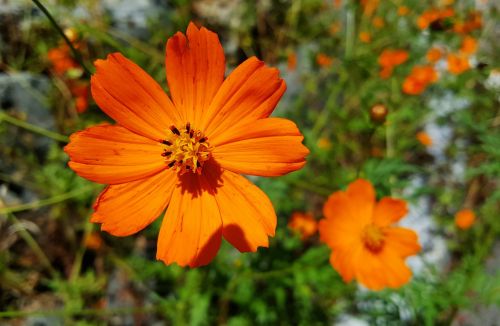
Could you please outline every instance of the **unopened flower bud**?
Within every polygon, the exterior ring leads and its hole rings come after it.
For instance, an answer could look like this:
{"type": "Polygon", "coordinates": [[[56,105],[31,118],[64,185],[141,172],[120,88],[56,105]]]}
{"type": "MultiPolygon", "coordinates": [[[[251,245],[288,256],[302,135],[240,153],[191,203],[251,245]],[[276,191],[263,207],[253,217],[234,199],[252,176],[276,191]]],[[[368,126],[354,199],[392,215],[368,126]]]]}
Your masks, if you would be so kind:
{"type": "Polygon", "coordinates": [[[387,107],[381,104],[378,104],[373,106],[370,110],[370,116],[372,121],[374,122],[381,123],[385,122],[385,119],[388,113],[388,111],[387,107]]]}

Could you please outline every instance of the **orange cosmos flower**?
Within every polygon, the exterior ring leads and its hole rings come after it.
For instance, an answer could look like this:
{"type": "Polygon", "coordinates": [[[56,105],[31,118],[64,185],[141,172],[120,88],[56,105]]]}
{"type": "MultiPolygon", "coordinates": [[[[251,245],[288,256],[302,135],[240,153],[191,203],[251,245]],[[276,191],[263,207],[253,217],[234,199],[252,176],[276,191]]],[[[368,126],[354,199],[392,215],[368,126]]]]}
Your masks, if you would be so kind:
{"type": "Polygon", "coordinates": [[[330,34],[333,35],[337,34],[341,29],[341,25],[340,22],[334,22],[330,25],[329,30],[330,34]]]}
{"type": "Polygon", "coordinates": [[[381,0],[361,0],[361,4],[363,9],[363,15],[368,16],[368,17],[372,16],[374,12],[375,12],[379,5],[379,1],[381,0]]]}
{"type": "Polygon", "coordinates": [[[315,234],[317,230],[317,222],[314,218],[311,213],[306,213],[294,212],[288,224],[288,227],[301,235],[301,240],[305,240],[315,234]]]}
{"type": "Polygon", "coordinates": [[[434,47],[430,49],[429,49],[426,55],[427,60],[432,63],[434,63],[441,59],[443,52],[440,48],[434,47]]]}
{"type": "Polygon", "coordinates": [[[456,213],[455,218],[455,222],[456,226],[463,230],[468,229],[474,224],[476,217],[473,211],[469,209],[463,209],[456,213]]]}
{"type": "Polygon", "coordinates": [[[434,83],[438,78],[438,74],[432,66],[414,66],[409,76],[407,76],[403,83],[403,92],[410,95],[417,95],[423,92],[429,84],[434,83]]]}
{"type": "Polygon", "coordinates": [[[384,27],[385,23],[383,19],[384,18],[378,17],[374,17],[372,21],[372,22],[374,26],[375,27],[379,29],[383,27],[384,27]]]}
{"type": "Polygon", "coordinates": [[[371,42],[371,34],[368,32],[363,31],[359,33],[359,37],[360,41],[364,43],[368,43],[371,42]]]}
{"type": "Polygon", "coordinates": [[[406,6],[402,6],[398,7],[397,15],[398,14],[400,16],[406,16],[409,12],[410,11],[408,7],[406,6]]]}
{"type": "Polygon", "coordinates": [[[92,181],[108,185],[96,201],[91,221],[102,224],[101,229],[117,236],[127,236],[140,231],[151,223],[166,209],[158,239],[157,258],[167,264],[193,267],[208,264],[216,255],[223,237],[241,252],[255,252],[259,246],[268,247],[268,237],[275,235],[276,215],[269,198],[258,188],[241,175],[278,176],[297,170],[304,166],[308,149],[301,144],[303,136],[291,120],[269,117],[286,89],[277,69],[267,67],[263,62],[254,57],[247,59],[224,80],[225,60],[223,49],[216,34],[204,28],[199,29],[191,22],[185,35],[179,32],[169,39],[166,46],[166,74],[171,97],[142,69],[119,53],[110,54],[107,59],[95,61],[96,72],[91,79],[91,92],[98,106],[118,123],[98,125],[73,134],[65,150],[70,157],[69,166],[79,175],[92,181]]]}
{"type": "Polygon", "coordinates": [[[378,62],[381,67],[381,70],[379,74],[381,78],[385,79],[391,77],[392,73],[394,67],[400,65],[408,60],[409,55],[407,51],[400,49],[386,49],[379,55],[378,62]]]}
{"type": "Polygon", "coordinates": [[[88,83],[83,81],[69,80],[68,82],[70,91],[73,96],[75,100],[75,106],[78,113],[82,113],[86,111],[88,107],[88,100],[90,91],[88,83]]]}
{"type": "Polygon", "coordinates": [[[349,185],[345,192],[339,191],[331,194],[323,208],[325,219],[321,220],[319,224],[320,240],[328,245],[332,250],[330,262],[342,277],[345,283],[355,279],[368,288],[374,290],[379,290],[386,287],[397,288],[408,282],[411,277],[411,271],[404,262],[405,258],[420,252],[417,234],[411,230],[392,225],[399,221],[407,212],[406,201],[385,197],[376,202],[374,189],[370,182],[362,179],[358,179],[349,185]]]}
{"type": "Polygon", "coordinates": [[[101,237],[98,233],[99,232],[92,232],[86,236],[84,240],[84,246],[89,249],[98,251],[103,245],[103,241],[101,237]]]}
{"type": "Polygon", "coordinates": [[[290,52],[287,57],[287,67],[289,71],[293,71],[296,70],[297,62],[297,57],[295,52],[290,52]]]}
{"type": "Polygon", "coordinates": [[[60,46],[49,50],[47,56],[52,66],[54,73],[60,76],[66,74],[67,71],[71,69],[78,68],[79,66],[77,62],[71,56],[69,47],[64,44],[60,46]]]}
{"type": "Polygon", "coordinates": [[[333,59],[325,54],[323,53],[318,53],[316,57],[316,61],[319,66],[324,67],[328,67],[332,65],[333,61],[333,59]]]}
{"type": "Polygon", "coordinates": [[[460,52],[466,55],[471,55],[475,53],[477,49],[477,43],[476,39],[470,36],[465,36],[463,40],[461,45],[460,52]]]}
{"type": "Polygon", "coordinates": [[[319,148],[322,149],[326,150],[330,149],[332,145],[330,140],[329,139],[325,137],[322,137],[318,139],[317,143],[316,143],[319,148]]]}
{"type": "Polygon", "coordinates": [[[385,67],[391,66],[393,67],[399,65],[403,63],[407,60],[409,56],[407,51],[400,49],[385,49],[380,55],[378,61],[380,66],[385,67]]]}
{"type": "Polygon", "coordinates": [[[439,9],[431,8],[420,15],[417,20],[417,26],[422,30],[426,29],[432,24],[436,22],[444,20],[451,17],[455,14],[453,8],[447,8],[439,9]]]}
{"type": "Polygon", "coordinates": [[[421,131],[422,132],[418,132],[416,135],[417,140],[423,145],[427,147],[431,146],[433,142],[431,137],[425,132],[421,131]]]}
{"type": "Polygon", "coordinates": [[[457,33],[464,34],[466,34],[471,32],[476,29],[480,29],[482,26],[482,17],[480,12],[474,11],[470,13],[469,12],[468,18],[465,22],[463,21],[457,21],[453,26],[453,31],[457,33]]]}
{"type": "Polygon", "coordinates": [[[448,70],[453,74],[460,74],[464,72],[469,69],[470,69],[469,60],[467,56],[462,54],[456,54],[450,53],[447,58],[448,70]]]}

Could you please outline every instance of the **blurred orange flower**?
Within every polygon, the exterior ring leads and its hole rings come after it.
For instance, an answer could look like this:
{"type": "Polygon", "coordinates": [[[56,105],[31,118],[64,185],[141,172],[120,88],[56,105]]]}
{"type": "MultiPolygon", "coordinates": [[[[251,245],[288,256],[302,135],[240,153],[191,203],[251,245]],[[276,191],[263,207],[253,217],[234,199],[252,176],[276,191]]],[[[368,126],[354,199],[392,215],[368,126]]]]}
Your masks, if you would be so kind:
{"type": "Polygon", "coordinates": [[[398,49],[387,49],[383,50],[379,57],[378,61],[380,66],[385,67],[389,67],[389,66],[393,67],[399,65],[403,63],[408,59],[409,55],[407,51],[406,50],[398,49]]]}
{"type": "Polygon", "coordinates": [[[49,50],[47,56],[52,66],[54,73],[61,76],[65,74],[68,70],[79,67],[78,63],[72,58],[69,47],[65,44],[64,44],[57,47],[49,50]]]}
{"type": "Polygon", "coordinates": [[[322,149],[330,149],[331,147],[331,142],[328,138],[324,137],[320,137],[317,142],[317,146],[322,149]]]}
{"type": "Polygon", "coordinates": [[[96,201],[91,219],[93,223],[101,223],[101,229],[117,236],[131,235],[145,228],[166,210],[158,237],[157,259],[169,264],[194,267],[207,264],[216,256],[223,237],[241,252],[255,252],[258,247],[267,247],[276,227],[276,215],[270,199],[258,188],[241,175],[278,176],[303,168],[308,150],[302,144],[303,136],[291,120],[269,117],[286,89],[285,81],[280,78],[278,69],[268,67],[255,57],[251,57],[234,69],[225,80],[225,54],[216,33],[190,23],[185,34],[179,32],[169,39],[166,46],[166,73],[170,96],[165,93],[160,85],[142,69],[119,53],[109,54],[107,59],[95,61],[96,72],[91,79],[91,92],[98,106],[115,121],[116,125],[102,124],[73,134],[64,150],[70,157],[69,166],[79,175],[94,182],[108,184],[96,201]]]}
{"type": "Polygon", "coordinates": [[[372,22],[374,26],[375,27],[379,29],[383,27],[384,27],[385,23],[383,19],[384,18],[378,17],[374,17],[372,21],[372,22]]]}
{"type": "Polygon", "coordinates": [[[453,74],[460,74],[466,71],[471,68],[470,67],[469,60],[467,56],[462,54],[456,54],[450,53],[447,57],[448,71],[452,73],[453,74]]]}
{"type": "Polygon", "coordinates": [[[361,0],[361,4],[363,9],[363,15],[370,17],[371,17],[378,7],[379,3],[380,0],[361,0]]]}
{"type": "Polygon", "coordinates": [[[294,212],[288,224],[289,228],[301,235],[301,239],[304,240],[314,235],[317,231],[317,222],[314,218],[311,213],[294,212]]]}
{"type": "Polygon", "coordinates": [[[410,11],[408,7],[406,6],[399,6],[398,9],[397,14],[400,16],[406,16],[409,12],[410,11]]]}
{"type": "Polygon", "coordinates": [[[428,28],[432,23],[449,18],[455,15],[453,8],[445,8],[441,9],[431,8],[420,15],[417,20],[417,26],[421,29],[423,30],[428,28]]]}
{"type": "Polygon", "coordinates": [[[339,22],[335,22],[331,24],[329,29],[330,33],[330,34],[334,35],[340,31],[341,29],[341,24],[339,22]]]}
{"type": "Polygon", "coordinates": [[[103,245],[103,241],[101,237],[98,232],[92,232],[86,236],[84,240],[84,244],[85,248],[93,250],[99,250],[103,245]]]}
{"type": "Polygon", "coordinates": [[[360,41],[364,43],[368,43],[371,42],[371,34],[368,32],[363,31],[359,33],[359,37],[360,41]]]}
{"type": "MultiPolygon", "coordinates": [[[[82,73],[83,71],[79,64],[74,60],[71,54],[70,49],[66,44],[63,44],[58,47],[50,50],[47,55],[52,67],[52,71],[64,81],[68,87],[70,92],[74,99],[76,109],[78,113],[83,113],[88,108],[89,87],[87,81],[81,81],[74,77],[69,74],[69,71],[75,69],[82,73]]],[[[70,40],[72,41],[76,40],[76,33],[71,29],[66,29],[65,33],[70,40]]]]}
{"type": "Polygon", "coordinates": [[[433,142],[432,139],[426,132],[421,131],[416,134],[416,139],[423,145],[427,147],[431,146],[433,142]]]}
{"type": "Polygon", "coordinates": [[[77,81],[69,80],[69,89],[75,100],[75,106],[78,113],[82,113],[86,111],[88,107],[90,91],[88,83],[83,81],[77,81]]]}
{"type": "Polygon", "coordinates": [[[324,219],[319,222],[320,240],[328,245],[332,250],[330,262],[346,283],[355,279],[371,290],[380,290],[386,287],[399,288],[410,280],[412,273],[405,263],[405,258],[418,253],[421,249],[417,234],[410,229],[398,227],[393,225],[408,213],[406,201],[385,197],[376,203],[375,191],[370,181],[359,179],[350,184],[345,192],[338,191],[330,195],[323,208],[324,219]]]}
{"type": "Polygon", "coordinates": [[[296,69],[297,63],[297,57],[295,52],[291,52],[288,54],[287,61],[287,67],[289,71],[293,71],[296,69]]]}
{"type": "Polygon", "coordinates": [[[405,78],[402,89],[404,93],[411,95],[417,95],[422,93],[426,88],[430,84],[435,82],[438,78],[438,74],[432,66],[416,66],[412,68],[410,75],[405,78]]]}
{"type": "Polygon", "coordinates": [[[463,34],[467,34],[473,31],[474,30],[482,28],[482,17],[481,13],[477,11],[472,11],[474,12],[469,13],[468,18],[466,21],[458,21],[454,23],[453,27],[453,31],[457,33],[463,34]]]}
{"type": "Polygon", "coordinates": [[[475,53],[477,49],[477,43],[476,39],[470,36],[465,36],[463,40],[461,45],[460,52],[467,55],[471,55],[475,53]]]}
{"type": "Polygon", "coordinates": [[[476,219],[475,213],[472,210],[468,209],[463,209],[461,210],[455,214],[455,223],[458,228],[465,230],[465,229],[469,229],[474,223],[476,219]]]}
{"type": "Polygon", "coordinates": [[[333,59],[325,54],[323,53],[318,53],[316,57],[316,61],[319,66],[324,67],[328,67],[332,65],[333,61],[333,59]]]}
{"type": "Polygon", "coordinates": [[[434,63],[438,61],[443,56],[443,52],[440,48],[434,47],[430,49],[429,49],[426,55],[427,60],[432,63],[434,63]]]}
{"type": "Polygon", "coordinates": [[[378,58],[378,62],[381,67],[380,77],[385,79],[391,76],[394,67],[400,65],[408,60],[409,55],[407,51],[400,49],[384,49],[378,58]]]}

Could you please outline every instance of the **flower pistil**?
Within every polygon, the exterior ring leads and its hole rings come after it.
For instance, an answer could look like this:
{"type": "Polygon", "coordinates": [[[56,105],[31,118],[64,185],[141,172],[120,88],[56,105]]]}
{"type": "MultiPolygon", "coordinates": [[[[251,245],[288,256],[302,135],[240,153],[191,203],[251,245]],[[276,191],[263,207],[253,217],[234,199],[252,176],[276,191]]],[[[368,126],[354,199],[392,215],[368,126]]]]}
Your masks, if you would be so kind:
{"type": "Polygon", "coordinates": [[[211,148],[208,142],[208,138],[200,130],[192,129],[189,122],[184,126],[186,127],[180,129],[173,125],[170,128],[172,133],[171,137],[162,141],[162,143],[165,147],[162,156],[165,157],[165,161],[168,169],[172,168],[174,171],[178,171],[181,175],[187,172],[201,174],[202,169],[204,162],[208,160],[211,156],[211,148]]]}
{"type": "Polygon", "coordinates": [[[382,229],[374,224],[370,224],[365,226],[363,230],[361,235],[363,243],[367,249],[375,253],[380,251],[383,246],[385,237],[382,229]]]}

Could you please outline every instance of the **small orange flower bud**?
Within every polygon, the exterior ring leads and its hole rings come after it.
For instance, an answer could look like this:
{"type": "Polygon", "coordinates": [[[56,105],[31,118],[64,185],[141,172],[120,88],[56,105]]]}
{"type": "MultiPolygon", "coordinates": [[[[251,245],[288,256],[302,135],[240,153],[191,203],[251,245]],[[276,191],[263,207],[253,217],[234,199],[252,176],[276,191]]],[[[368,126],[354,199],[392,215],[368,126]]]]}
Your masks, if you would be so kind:
{"type": "Polygon", "coordinates": [[[288,224],[289,228],[301,235],[301,239],[304,240],[314,235],[317,231],[317,222],[314,218],[311,213],[306,213],[294,212],[288,224]]]}
{"type": "Polygon", "coordinates": [[[101,237],[98,232],[92,232],[85,238],[84,243],[85,248],[97,251],[98,250],[103,246],[103,241],[101,237]]]}
{"type": "Polygon", "coordinates": [[[332,65],[333,61],[333,59],[325,54],[323,53],[318,53],[316,57],[316,61],[319,66],[324,67],[328,67],[332,65]]]}
{"type": "Polygon", "coordinates": [[[476,39],[470,36],[465,36],[463,40],[461,45],[460,52],[466,55],[471,55],[475,53],[477,49],[477,43],[476,39]]]}
{"type": "Polygon", "coordinates": [[[433,142],[431,137],[425,132],[421,131],[422,132],[418,132],[416,135],[417,140],[423,145],[427,147],[431,146],[433,142]]]}
{"type": "Polygon", "coordinates": [[[402,6],[398,7],[397,15],[398,14],[400,16],[406,16],[409,12],[410,11],[408,7],[405,6],[402,6]]]}
{"type": "Polygon", "coordinates": [[[372,22],[374,26],[375,27],[379,29],[383,27],[384,27],[385,23],[383,19],[384,18],[378,17],[374,17],[372,21],[372,22]]]}
{"type": "Polygon", "coordinates": [[[371,34],[367,32],[362,31],[362,32],[359,33],[359,37],[360,41],[364,43],[368,43],[371,42],[371,34]]]}
{"type": "Polygon", "coordinates": [[[430,48],[426,55],[427,60],[432,63],[438,62],[437,61],[441,58],[443,54],[442,50],[436,47],[430,48]]]}
{"type": "Polygon", "coordinates": [[[288,54],[287,61],[287,67],[289,71],[293,71],[296,69],[297,63],[297,57],[295,52],[291,52],[288,54]]]}
{"type": "Polygon", "coordinates": [[[388,111],[387,107],[382,104],[375,104],[370,110],[370,116],[372,121],[374,122],[381,123],[385,122],[386,117],[388,113],[388,111]]]}
{"type": "Polygon", "coordinates": [[[476,218],[475,214],[472,210],[468,209],[463,209],[456,213],[455,218],[455,223],[457,227],[464,230],[470,228],[474,223],[476,218]]]}
{"type": "Polygon", "coordinates": [[[452,74],[456,74],[457,75],[462,73],[469,69],[470,69],[469,60],[465,55],[455,54],[452,53],[447,56],[448,69],[452,74]]]}
{"type": "Polygon", "coordinates": [[[320,137],[317,142],[317,146],[322,149],[324,149],[326,150],[331,148],[331,143],[329,139],[325,137],[320,137]]]}

